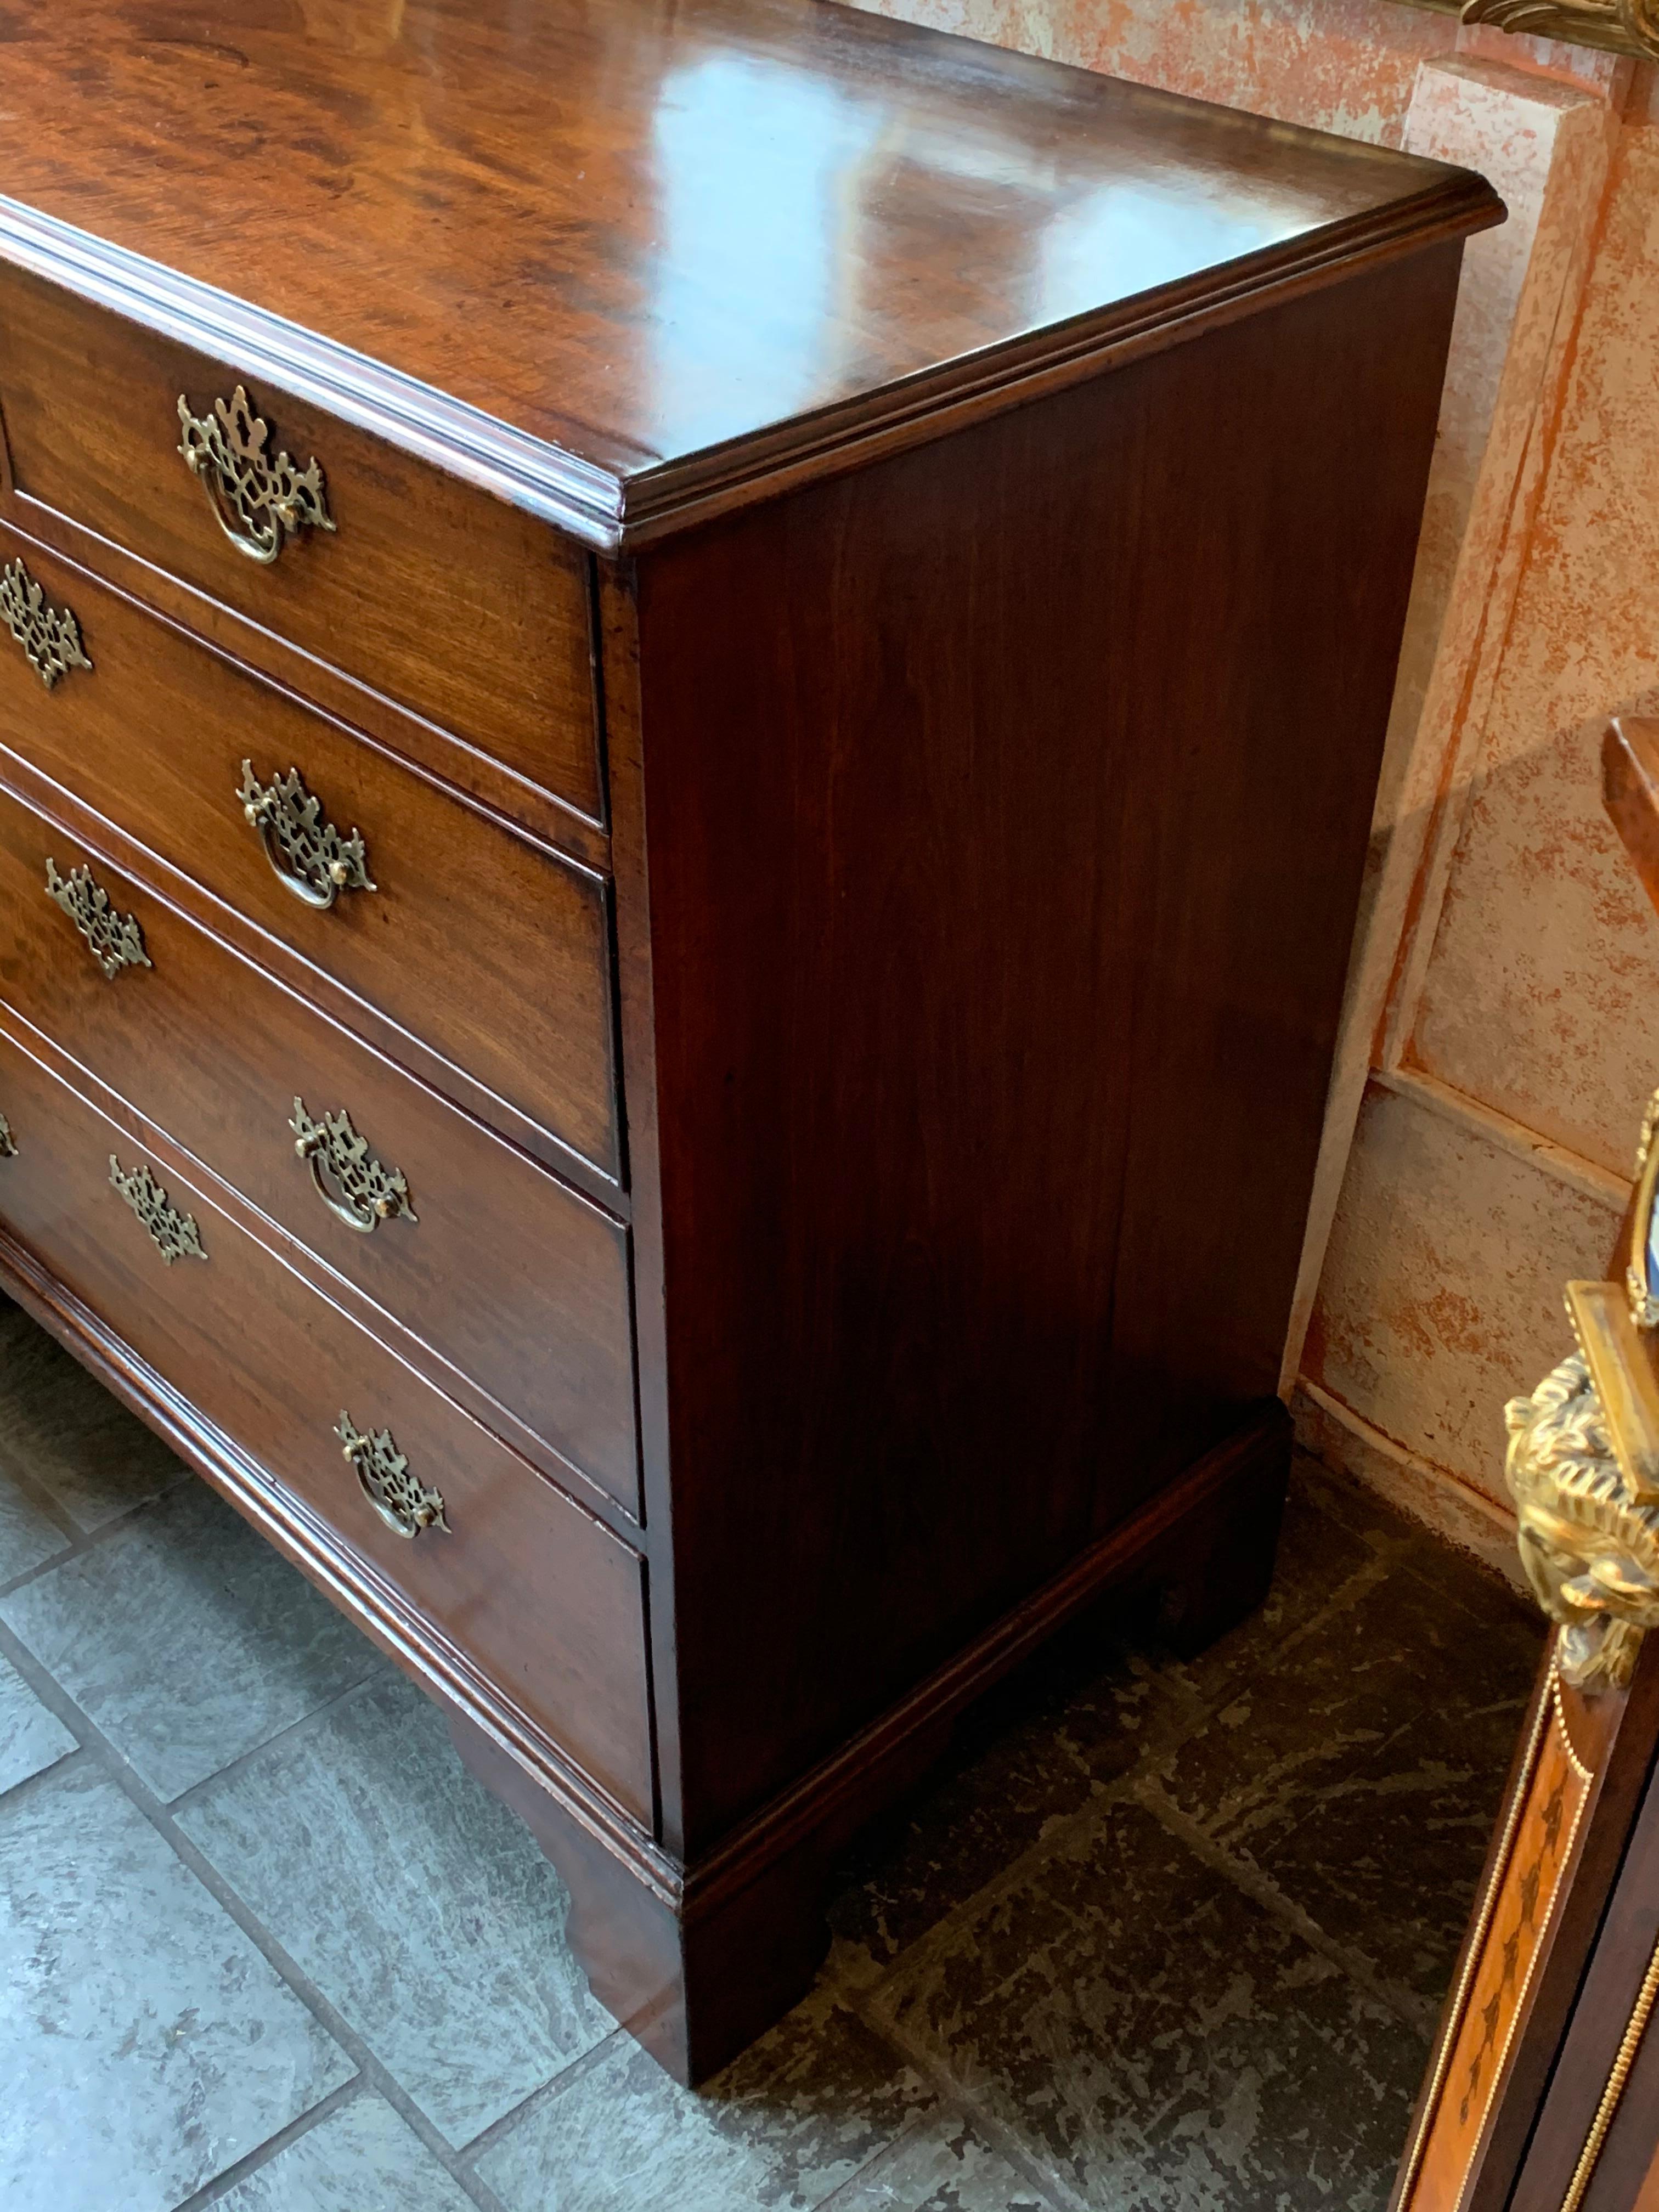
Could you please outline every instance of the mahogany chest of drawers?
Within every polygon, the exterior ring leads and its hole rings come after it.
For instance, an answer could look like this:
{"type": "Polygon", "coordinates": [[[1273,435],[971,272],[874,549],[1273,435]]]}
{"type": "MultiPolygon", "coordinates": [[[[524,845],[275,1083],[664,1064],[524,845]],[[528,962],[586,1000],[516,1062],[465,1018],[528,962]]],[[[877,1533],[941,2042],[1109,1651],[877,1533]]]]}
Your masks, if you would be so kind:
{"type": "Polygon", "coordinates": [[[917,1773],[969,1698],[1085,1604],[1162,1602],[1168,1632],[1195,1644],[1255,1600],[1271,1565],[1287,1440],[1275,1395],[1465,235],[1500,213],[1480,179],[803,0],[483,0],[226,12],[112,1],[16,33],[0,141],[0,1266],[5,1284],[445,1704],[463,1753],[532,1824],[572,1890],[571,1936],[603,2001],[682,2076],[707,2074],[801,1992],[822,1949],[817,1890],[835,1850],[917,1773]]]}

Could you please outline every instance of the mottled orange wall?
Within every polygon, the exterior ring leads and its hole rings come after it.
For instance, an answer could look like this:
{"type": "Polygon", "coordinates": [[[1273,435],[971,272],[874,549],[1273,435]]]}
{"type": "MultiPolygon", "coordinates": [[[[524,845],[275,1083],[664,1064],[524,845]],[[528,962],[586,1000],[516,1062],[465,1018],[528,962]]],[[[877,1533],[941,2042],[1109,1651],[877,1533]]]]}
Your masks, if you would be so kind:
{"type": "Polygon", "coordinates": [[[1453,825],[1443,891],[1390,1083],[1375,1085],[1349,1171],[1303,1366],[1308,1380],[1379,1433],[1503,1510],[1496,1401],[1526,1389],[1571,1346],[1558,1288],[1568,1275],[1603,1273],[1646,1096],[1659,1079],[1659,929],[1599,806],[1598,725],[1609,711],[1659,711],[1659,137],[1645,78],[1632,87],[1592,240],[1593,258],[1555,406],[1538,427],[1538,494],[1477,759],[1453,825]]]}
{"type": "Polygon", "coordinates": [[[1398,145],[1419,61],[1448,50],[1453,40],[1447,21],[1388,0],[879,0],[878,11],[1267,115],[1398,145]]]}
{"type": "Polygon", "coordinates": [[[1346,1067],[1339,1066],[1302,1304],[1310,1322],[1295,1403],[1307,1438],[1494,1559],[1510,1552],[1501,1474],[1502,1405],[1568,1348],[1559,1287],[1569,1274],[1601,1272],[1644,1095],[1659,1077],[1659,932],[1600,817],[1594,744],[1597,718],[1617,708],[1659,708],[1659,115],[1653,71],[1584,50],[1480,30],[1388,0],[866,0],[882,12],[1307,125],[1475,162],[1511,198],[1512,227],[1472,248],[1376,845],[1366,927],[1355,962],[1346,1067]]]}

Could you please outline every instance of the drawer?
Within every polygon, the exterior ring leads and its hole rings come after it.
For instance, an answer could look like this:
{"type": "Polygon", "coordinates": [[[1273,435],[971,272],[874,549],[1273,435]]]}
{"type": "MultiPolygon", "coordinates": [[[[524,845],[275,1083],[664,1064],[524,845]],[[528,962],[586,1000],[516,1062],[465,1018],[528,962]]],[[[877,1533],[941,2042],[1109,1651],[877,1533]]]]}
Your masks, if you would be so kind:
{"type": "Polygon", "coordinates": [[[614,1180],[618,1173],[607,892],[603,878],[497,823],[346,729],[70,565],[18,544],[0,529],[0,556],[22,562],[52,611],[73,615],[83,658],[47,688],[22,646],[0,629],[0,742],[85,802],[614,1180]],[[326,909],[305,902],[269,857],[313,801],[323,829],[362,837],[361,870],[375,887],[340,889],[326,909]],[[284,783],[271,830],[250,826],[243,799],[245,760],[263,790],[284,783]]]}
{"type": "Polygon", "coordinates": [[[0,1034],[0,1106],[10,1133],[10,1156],[0,1159],[0,1222],[178,1392],[320,1521],[353,1558],[564,1747],[617,1802],[648,1823],[652,1796],[641,1561],[636,1553],[556,1491],[234,1225],[180,1176],[149,1162],[129,1136],[19,1047],[9,1017],[0,1034]],[[368,1475],[419,1511],[428,1491],[441,1498],[445,1527],[424,1526],[410,1540],[382,1521],[335,1433],[343,1413],[368,1443],[368,1475]],[[152,1231],[112,1183],[112,1154],[130,1177],[150,1174],[152,1231]],[[200,1248],[166,1262],[159,1242],[170,1228],[200,1248]],[[406,1470],[374,1443],[383,1430],[406,1470]]]}
{"type": "Polygon", "coordinates": [[[555,1474],[575,1468],[637,1518],[639,1509],[627,1233],[617,1223],[86,849],[14,795],[0,790],[0,994],[55,1043],[216,1172],[534,1431],[555,1474]],[[111,979],[46,887],[49,860],[62,880],[84,867],[118,913],[137,921],[149,966],[132,963],[111,979]],[[299,1130],[328,1122],[314,1164],[295,1152],[299,1130]],[[351,1227],[324,1201],[326,1196],[370,1228],[351,1227]],[[293,1127],[299,1100],[309,1118],[293,1127]],[[380,1218],[376,1197],[395,1210],[380,1218]]]}
{"type": "Polygon", "coordinates": [[[586,555],[529,516],[276,391],[14,268],[0,268],[0,400],[15,492],[93,530],[471,744],[594,820],[604,813],[595,724],[586,555]],[[265,428],[264,458],[287,453],[300,471],[316,460],[331,530],[301,524],[269,562],[251,558],[228,539],[205,483],[184,459],[179,402],[222,431],[214,403],[231,403],[240,385],[265,428]]]}

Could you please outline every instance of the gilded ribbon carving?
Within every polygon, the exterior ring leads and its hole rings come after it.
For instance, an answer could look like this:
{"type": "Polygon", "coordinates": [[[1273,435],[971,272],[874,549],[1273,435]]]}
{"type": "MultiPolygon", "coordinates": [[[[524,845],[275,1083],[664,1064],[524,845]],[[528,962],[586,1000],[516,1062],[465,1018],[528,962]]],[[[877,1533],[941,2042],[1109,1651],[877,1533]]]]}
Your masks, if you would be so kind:
{"type": "Polygon", "coordinates": [[[1508,32],[1571,42],[1606,51],[1659,59],[1659,0],[1468,0],[1460,11],[1463,22],[1489,24],[1508,32]]]}
{"type": "Polygon", "coordinates": [[[1529,1582],[1545,1613],[1561,1626],[1557,1657],[1563,1679],[1585,1691],[1624,1687],[1629,1681],[1644,1632],[1659,1624],[1659,1507],[1638,1502],[1615,1456],[1603,1409],[1582,1352],[1574,1352],[1527,1397],[1514,1399],[1504,1407],[1509,1438],[1505,1474],[1518,1509],[1520,1552],[1529,1582]]]}

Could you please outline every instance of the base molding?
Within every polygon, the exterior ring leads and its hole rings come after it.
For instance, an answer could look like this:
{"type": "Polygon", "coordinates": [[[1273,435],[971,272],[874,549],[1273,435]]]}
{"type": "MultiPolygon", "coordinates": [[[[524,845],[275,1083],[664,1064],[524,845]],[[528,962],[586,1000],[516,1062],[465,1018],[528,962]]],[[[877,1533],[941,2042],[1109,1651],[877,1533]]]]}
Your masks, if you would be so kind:
{"type": "Polygon", "coordinates": [[[572,1900],[568,1936],[599,1999],[678,2080],[695,2084],[715,2072],[805,1994],[827,1947],[823,1893],[835,1859],[861,1829],[912,1788],[945,1748],[957,1718],[1048,1638],[1109,1595],[1145,1607],[1180,1650],[1199,1650],[1260,1603],[1271,1577],[1289,1470],[1291,1419],[1276,1398],[1249,1407],[1230,1434],[1125,1521],[703,1855],[684,1865],[635,1822],[250,1455],[201,1416],[25,1248],[0,1230],[0,1283],[29,1312],[443,1706],[457,1749],[474,1774],[524,1820],[563,1876],[572,1900]]]}
{"type": "Polygon", "coordinates": [[[855,1834],[917,1784],[947,1746],[955,1720],[1039,1645],[1107,1596],[1139,1601],[1179,1650],[1194,1653],[1255,1609],[1271,1579],[1289,1471],[1291,1429],[1285,1409],[1274,1399],[1253,1408],[1233,1432],[1139,1510],[702,1856],[680,1869],[677,1897],[645,1896],[611,1855],[598,1851],[507,1753],[459,1716],[451,1716],[452,1739],[473,1772],[524,1820],[564,1878],[573,1901],[568,1936],[597,1996],[677,2080],[693,2084],[707,2080],[805,1995],[828,1947],[824,1894],[834,1862],[855,1834]]]}

